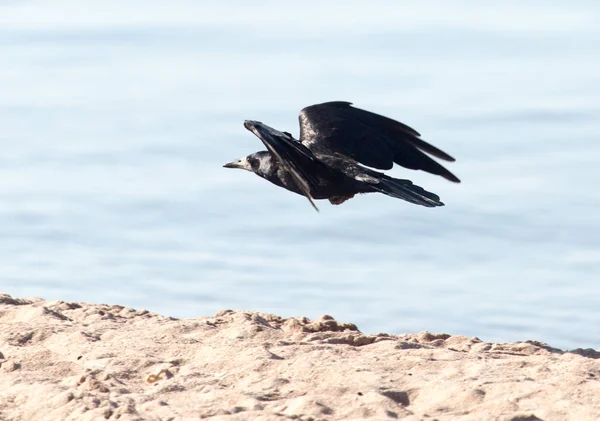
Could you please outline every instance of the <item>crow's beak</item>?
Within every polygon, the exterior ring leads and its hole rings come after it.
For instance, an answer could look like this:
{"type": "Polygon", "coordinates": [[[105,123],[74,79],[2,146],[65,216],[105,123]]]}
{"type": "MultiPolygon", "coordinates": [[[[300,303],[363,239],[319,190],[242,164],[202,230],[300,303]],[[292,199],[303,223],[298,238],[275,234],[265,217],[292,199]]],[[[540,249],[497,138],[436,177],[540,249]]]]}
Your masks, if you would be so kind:
{"type": "Polygon", "coordinates": [[[252,171],[252,168],[249,161],[247,157],[237,159],[228,163],[223,166],[225,168],[233,168],[242,169],[250,171],[252,171]]]}
{"type": "Polygon", "coordinates": [[[239,160],[234,160],[234,161],[227,163],[224,165],[222,166],[225,168],[240,168],[241,166],[241,161],[239,160]]]}

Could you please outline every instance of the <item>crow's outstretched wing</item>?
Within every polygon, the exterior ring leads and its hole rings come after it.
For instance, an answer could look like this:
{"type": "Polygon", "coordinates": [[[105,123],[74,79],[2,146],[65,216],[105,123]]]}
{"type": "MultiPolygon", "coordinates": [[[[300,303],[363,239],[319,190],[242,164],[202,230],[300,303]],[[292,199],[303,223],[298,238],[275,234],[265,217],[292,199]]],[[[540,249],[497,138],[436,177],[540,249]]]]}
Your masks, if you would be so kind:
{"type": "Polygon", "coordinates": [[[315,210],[319,211],[311,195],[311,185],[314,186],[317,182],[313,175],[318,167],[324,167],[324,164],[317,160],[310,150],[300,143],[292,138],[288,133],[280,132],[262,123],[254,121],[246,121],[244,124],[247,129],[251,131],[261,140],[268,150],[283,167],[291,174],[299,189],[307,198],[315,210]]]}
{"type": "Polygon", "coordinates": [[[345,155],[367,166],[379,169],[391,169],[394,162],[406,168],[420,170],[441,176],[453,182],[461,182],[457,177],[430,157],[426,153],[443,160],[454,162],[454,158],[430,144],[422,140],[419,133],[406,125],[386,117],[364,110],[352,107],[350,102],[336,101],[313,105],[303,109],[299,114],[300,130],[300,141],[309,148],[316,147],[345,155]]]}

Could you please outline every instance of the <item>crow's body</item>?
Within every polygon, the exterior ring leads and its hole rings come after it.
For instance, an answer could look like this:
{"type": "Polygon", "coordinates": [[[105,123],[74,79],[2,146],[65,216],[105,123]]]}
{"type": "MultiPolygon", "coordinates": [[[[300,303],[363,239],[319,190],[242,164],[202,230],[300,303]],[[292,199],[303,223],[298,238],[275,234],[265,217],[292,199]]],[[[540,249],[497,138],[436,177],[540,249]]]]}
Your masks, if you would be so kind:
{"type": "Polygon", "coordinates": [[[300,142],[286,132],[281,132],[257,121],[247,121],[243,124],[264,143],[268,150],[255,153],[225,165],[225,167],[246,169],[287,190],[306,196],[316,209],[313,199],[328,199],[333,204],[339,204],[351,198],[356,194],[378,192],[416,204],[428,207],[443,206],[437,195],[429,192],[407,180],[396,179],[367,167],[388,170],[396,163],[406,168],[423,170],[458,183],[459,179],[424,153],[449,161],[455,161],[452,157],[420,139],[418,132],[403,124],[385,117],[353,107],[348,102],[329,102],[304,108],[300,113],[300,142]]]}

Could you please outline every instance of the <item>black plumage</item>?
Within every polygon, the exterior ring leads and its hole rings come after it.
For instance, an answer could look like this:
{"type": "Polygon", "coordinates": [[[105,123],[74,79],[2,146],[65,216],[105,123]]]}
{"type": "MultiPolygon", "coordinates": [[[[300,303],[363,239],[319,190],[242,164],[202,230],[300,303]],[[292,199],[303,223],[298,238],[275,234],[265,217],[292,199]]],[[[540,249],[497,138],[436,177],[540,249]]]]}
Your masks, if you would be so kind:
{"type": "Polygon", "coordinates": [[[336,101],[313,105],[302,109],[299,116],[300,128],[300,141],[294,139],[291,134],[276,130],[258,121],[245,121],[244,126],[260,139],[268,149],[229,163],[224,167],[246,169],[279,186],[307,197],[316,210],[315,199],[328,199],[333,204],[340,204],[359,193],[378,192],[416,204],[428,207],[444,206],[438,196],[415,185],[411,181],[393,178],[367,167],[383,170],[391,169],[395,163],[409,169],[422,170],[458,183],[459,179],[427,154],[446,161],[454,161],[453,157],[422,140],[419,133],[404,124],[380,115],[353,107],[349,102],[336,101]]]}

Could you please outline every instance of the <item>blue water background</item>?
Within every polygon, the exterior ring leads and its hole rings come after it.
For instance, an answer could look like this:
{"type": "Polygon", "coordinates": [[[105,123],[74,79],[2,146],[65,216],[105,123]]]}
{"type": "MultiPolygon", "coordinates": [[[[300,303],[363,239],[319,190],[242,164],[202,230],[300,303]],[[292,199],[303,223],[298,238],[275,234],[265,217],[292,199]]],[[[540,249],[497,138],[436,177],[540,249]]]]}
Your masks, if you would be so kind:
{"type": "Polygon", "coordinates": [[[14,295],[121,304],[181,317],[209,315],[224,307],[312,317],[328,314],[357,324],[362,331],[396,333],[430,330],[503,341],[537,339],[559,347],[600,347],[600,3],[596,1],[417,2],[355,1],[252,2],[64,1],[38,1],[0,1],[0,291],[14,295]],[[329,100],[349,100],[358,106],[398,119],[419,130],[425,139],[458,158],[449,168],[464,181],[460,186],[421,172],[396,169],[390,172],[439,194],[447,207],[429,210],[381,195],[362,195],[336,208],[322,201],[318,215],[305,200],[245,172],[220,168],[224,163],[263,148],[259,141],[242,127],[244,119],[255,119],[298,135],[297,112],[306,105],[329,100]]]}

